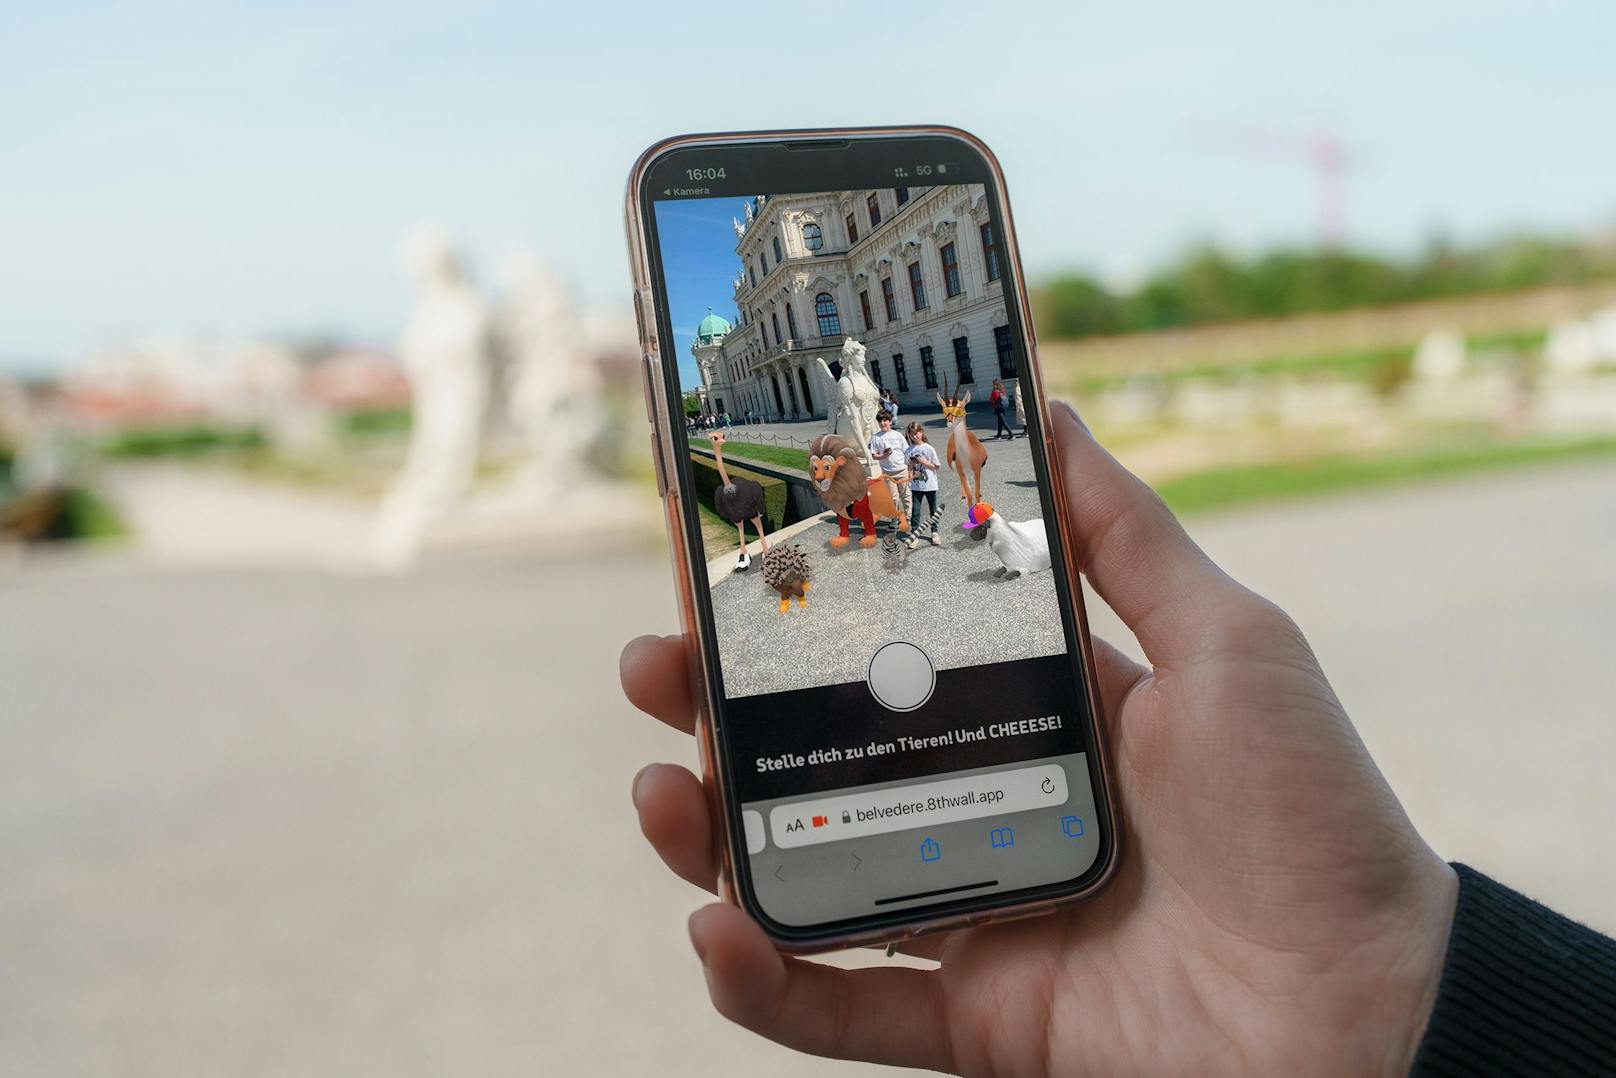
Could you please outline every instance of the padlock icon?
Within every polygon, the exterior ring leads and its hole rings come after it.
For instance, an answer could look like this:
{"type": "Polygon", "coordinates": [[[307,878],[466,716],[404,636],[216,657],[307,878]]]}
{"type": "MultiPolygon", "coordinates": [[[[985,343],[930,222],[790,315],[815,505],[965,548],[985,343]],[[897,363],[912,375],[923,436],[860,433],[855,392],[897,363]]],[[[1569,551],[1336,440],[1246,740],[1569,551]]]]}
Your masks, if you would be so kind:
{"type": "Polygon", "coordinates": [[[842,814],[842,821],[844,824],[848,824],[852,822],[850,812],[846,810],[842,814]]]}

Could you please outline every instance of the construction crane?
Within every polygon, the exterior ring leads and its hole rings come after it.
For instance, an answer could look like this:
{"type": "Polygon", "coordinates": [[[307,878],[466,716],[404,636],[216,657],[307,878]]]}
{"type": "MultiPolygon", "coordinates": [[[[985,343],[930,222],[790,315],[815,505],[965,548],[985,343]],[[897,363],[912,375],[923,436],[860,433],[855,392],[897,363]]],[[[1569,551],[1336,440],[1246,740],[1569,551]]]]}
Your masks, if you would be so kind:
{"type": "Polygon", "coordinates": [[[1315,173],[1318,186],[1317,226],[1319,243],[1324,249],[1334,249],[1340,246],[1346,235],[1348,218],[1345,176],[1352,164],[1353,152],[1336,132],[1321,128],[1311,132],[1291,132],[1248,127],[1210,129],[1202,132],[1208,142],[1222,149],[1236,151],[1252,157],[1277,158],[1308,163],[1315,173]]]}

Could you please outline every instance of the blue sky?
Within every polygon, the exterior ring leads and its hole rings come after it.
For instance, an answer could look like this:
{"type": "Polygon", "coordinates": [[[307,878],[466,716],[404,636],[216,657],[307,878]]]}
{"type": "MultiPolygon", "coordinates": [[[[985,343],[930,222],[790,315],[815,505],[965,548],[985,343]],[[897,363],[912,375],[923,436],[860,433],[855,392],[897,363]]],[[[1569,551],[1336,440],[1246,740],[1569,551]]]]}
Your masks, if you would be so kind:
{"type": "Polygon", "coordinates": [[[697,325],[710,309],[733,324],[738,320],[731,282],[740,268],[732,220],[743,218],[745,196],[656,202],[657,225],[668,289],[675,348],[683,387],[690,388],[698,383],[699,377],[690,349],[697,325]]]}
{"type": "Polygon", "coordinates": [[[207,4],[10,0],[0,17],[0,366],[51,367],[103,343],[156,334],[335,333],[384,343],[395,339],[410,301],[396,258],[401,234],[422,220],[450,227],[484,269],[516,242],[534,247],[595,303],[623,303],[628,291],[620,212],[624,174],[640,148],[669,132],[774,126],[946,121],[977,131],[1002,156],[1031,276],[1074,265],[1125,282],[1198,239],[1243,249],[1313,236],[1317,186],[1302,163],[1236,151],[1245,131],[1339,130],[1357,152],[1349,183],[1349,240],[1362,245],[1406,251],[1437,230],[1463,240],[1518,227],[1583,231],[1616,223],[1616,141],[1607,136],[1616,88],[1616,6],[1605,0],[1541,3],[1229,0],[1218,4],[1023,3],[1008,13],[984,3],[756,5],[545,4],[431,0],[207,4]]]}

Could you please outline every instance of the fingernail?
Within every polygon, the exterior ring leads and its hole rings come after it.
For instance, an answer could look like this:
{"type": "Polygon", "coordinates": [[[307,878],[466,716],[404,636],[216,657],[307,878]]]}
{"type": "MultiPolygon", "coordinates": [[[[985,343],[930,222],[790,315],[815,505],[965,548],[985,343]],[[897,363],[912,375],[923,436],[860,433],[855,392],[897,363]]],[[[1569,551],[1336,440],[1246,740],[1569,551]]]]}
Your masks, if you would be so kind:
{"type": "Polygon", "coordinates": [[[1062,409],[1067,417],[1078,424],[1084,431],[1090,431],[1086,423],[1071,403],[1063,399],[1055,402],[1057,408],[1062,409]]]}
{"type": "Polygon", "coordinates": [[[649,772],[658,765],[650,764],[641,768],[634,777],[631,784],[631,799],[636,808],[640,808],[640,797],[642,782],[649,772]]]}

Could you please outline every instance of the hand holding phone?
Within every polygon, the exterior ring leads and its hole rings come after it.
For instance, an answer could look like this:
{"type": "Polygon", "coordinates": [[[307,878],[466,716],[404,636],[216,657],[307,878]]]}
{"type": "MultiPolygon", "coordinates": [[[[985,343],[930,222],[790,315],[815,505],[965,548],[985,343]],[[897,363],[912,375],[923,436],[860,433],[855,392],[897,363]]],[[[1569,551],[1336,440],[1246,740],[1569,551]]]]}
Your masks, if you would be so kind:
{"type": "MultiPolygon", "coordinates": [[[[792,1048],[823,1055],[947,1071],[1068,1074],[1241,1072],[1246,1073],[1406,1073],[1435,996],[1457,889],[1453,872],[1422,841],[1363,747],[1300,631],[1281,610],[1232,581],[1193,543],[1156,496],[1099,447],[1069,408],[1050,409],[1080,569],[1139,639],[1151,666],[1147,670],[1095,640],[1099,687],[1115,745],[1120,792],[1133,842],[1111,886],[1094,899],[1040,918],[909,940],[898,949],[939,961],[938,969],[883,968],[842,970],[779,954],[763,929],[737,907],[720,904],[697,910],[689,926],[714,1004],[729,1019],[792,1048]]],[[[717,889],[716,820],[697,776],[676,765],[657,764],[636,775],[633,795],[645,834],[671,870],[709,891],[717,889]]],[[[697,706],[682,639],[641,638],[623,653],[623,687],[638,708],[690,733],[697,706]]]]}

